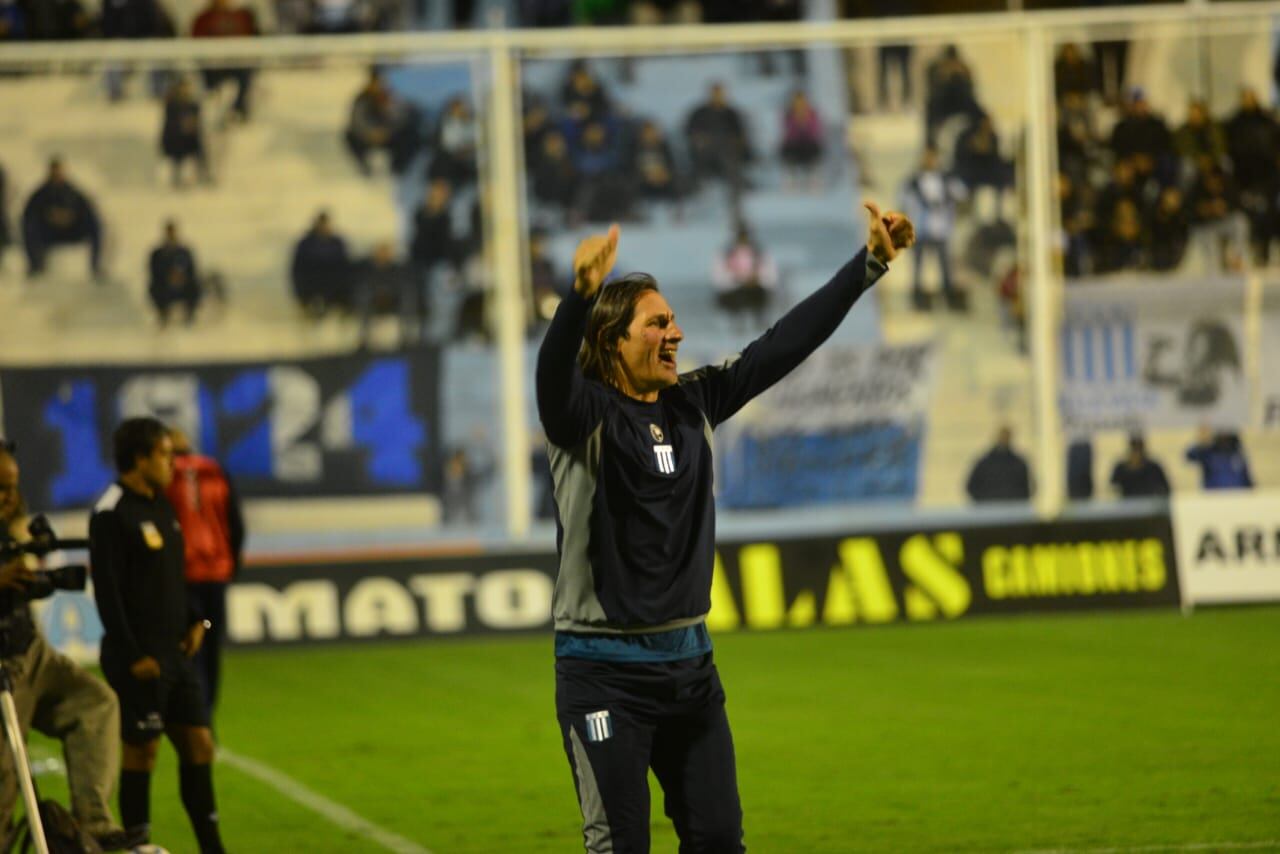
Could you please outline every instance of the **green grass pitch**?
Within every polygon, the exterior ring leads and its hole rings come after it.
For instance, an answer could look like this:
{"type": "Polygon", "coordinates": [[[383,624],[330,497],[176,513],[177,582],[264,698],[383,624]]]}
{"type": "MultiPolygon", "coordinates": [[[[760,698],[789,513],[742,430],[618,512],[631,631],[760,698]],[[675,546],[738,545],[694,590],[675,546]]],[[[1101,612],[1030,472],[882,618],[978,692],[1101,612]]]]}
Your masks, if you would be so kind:
{"type": "MultiPolygon", "coordinates": [[[[715,639],[736,740],[747,844],[755,852],[958,851],[1177,847],[1208,843],[1264,845],[1280,838],[1280,607],[1201,611],[1189,618],[1163,611],[975,620],[925,627],[728,634],[715,639]]],[[[438,853],[582,851],[571,778],[555,725],[549,636],[230,653],[217,735],[226,748],[270,766],[378,826],[438,853]]],[[[386,851],[366,837],[342,829],[225,762],[215,772],[225,839],[232,853],[386,851]]],[[[196,851],[178,799],[174,755],[166,745],[152,788],[154,839],[176,854],[196,851]]],[[[677,849],[655,784],[653,851],[677,849]]],[[[46,792],[65,798],[65,781],[44,775],[46,792]]]]}

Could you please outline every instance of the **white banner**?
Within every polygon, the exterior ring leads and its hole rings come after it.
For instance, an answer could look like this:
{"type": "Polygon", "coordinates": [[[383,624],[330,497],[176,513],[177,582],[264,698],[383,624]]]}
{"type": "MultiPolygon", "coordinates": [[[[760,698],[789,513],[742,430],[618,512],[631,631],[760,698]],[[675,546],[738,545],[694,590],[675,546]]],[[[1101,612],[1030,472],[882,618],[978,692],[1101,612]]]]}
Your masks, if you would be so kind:
{"type": "Polygon", "coordinates": [[[1127,280],[1099,282],[1075,281],[1067,286],[1061,340],[1061,411],[1066,429],[1120,429],[1209,425],[1220,428],[1242,428],[1249,419],[1249,392],[1245,373],[1243,308],[1244,282],[1239,277],[1190,280],[1127,280]]]}
{"type": "Polygon", "coordinates": [[[927,414],[931,393],[935,349],[930,342],[906,345],[829,346],[817,350],[802,365],[767,392],[743,415],[740,426],[748,426],[754,436],[763,436],[779,433],[816,432],[872,422],[910,422],[927,414]]]}
{"type": "Polygon", "coordinates": [[[1171,503],[1183,605],[1280,601],[1280,491],[1220,491],[1175,496],[1171,503]]]}

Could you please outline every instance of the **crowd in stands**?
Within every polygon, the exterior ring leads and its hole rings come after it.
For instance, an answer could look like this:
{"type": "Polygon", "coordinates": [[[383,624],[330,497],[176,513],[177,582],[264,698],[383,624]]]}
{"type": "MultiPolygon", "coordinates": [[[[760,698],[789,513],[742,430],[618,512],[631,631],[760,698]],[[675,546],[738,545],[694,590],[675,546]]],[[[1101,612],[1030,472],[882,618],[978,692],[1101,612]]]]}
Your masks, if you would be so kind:
{"type": "Polygon", "coordinates": [[[1130,87],[1117,101],[1108,97],[1097,60],[1075,44],[1063,45],[1055,61],[1059,165],[1058,186],[1063,264],[1068,277],[1138,270],[1170,272],[1181,268],[1189,248],[1195,245],[1210,266],[1235,271],[1250,263],[1269,264],[1273,243],[1280,238],[1280,121],[1252,88],[1242,88],[1237,105],[1218,119],[1204,100],[1192,98],[1181,123],[1173,124],[1153,109],[1141,87],[1130,87]],[[1119,114],[1106,134],[1097,124],[1109,101],[1119,114]]]}
{"type": "MultiPolygon", "coordinates": [[[[1029,501],[1034,492],[1034,479],[1024,456],[1013,449],[1012,428],[1002,424],[993,446],[974,463],[966,482],[966,492],[975,503],[1029,501]]],[[[1196,439],[1185,451],[1184,460],[1200,468],[1202,489],[1207,490],[1251,489],[1254,485],[1246,454],[1238,434],[1229,430],[1216,431],[1202,426],[1196,439]]],[[[1171,488],[1163,465],[1148,453],[1145,438],[1141,432],[1130,433],[1125,454],[1113,464],[1108,484],[1116,496],[1122,498],[1162,497],[1170,495],[1171,488]]],[[[1085,436],[1070,442],[1067,451],[1066,480],[1067,496],[1072,501],[1086,501],[1095,498],[1092,441],[1085,436]]]]}

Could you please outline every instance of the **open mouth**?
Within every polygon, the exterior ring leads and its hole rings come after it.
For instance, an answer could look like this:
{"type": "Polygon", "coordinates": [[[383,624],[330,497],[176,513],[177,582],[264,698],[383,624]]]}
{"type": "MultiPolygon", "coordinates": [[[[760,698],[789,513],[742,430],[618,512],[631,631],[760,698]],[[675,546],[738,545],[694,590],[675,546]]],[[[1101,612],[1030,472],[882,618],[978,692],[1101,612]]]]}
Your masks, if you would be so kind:
{"type": "Polygon", "coordinates": [[[658,356],[659,360],[663,365],[674,369],[676,366],[676,348],[664,348],[659,351],[658,356]]]}

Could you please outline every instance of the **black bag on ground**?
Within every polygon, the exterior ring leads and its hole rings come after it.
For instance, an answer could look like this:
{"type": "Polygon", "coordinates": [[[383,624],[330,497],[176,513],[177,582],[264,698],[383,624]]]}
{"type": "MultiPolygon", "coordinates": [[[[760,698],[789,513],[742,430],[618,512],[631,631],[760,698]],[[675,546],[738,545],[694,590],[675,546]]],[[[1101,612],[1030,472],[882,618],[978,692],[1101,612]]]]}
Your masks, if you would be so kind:
{"type": "MultiPolygon", "coordinates": [[[[50,854],[102,854],[102,849],[94,839],[81,828],[66,808],[52,800],[40,800],[39,805],[40,816],[50,854]]],[[[22,840],[17,850],[21,854],[26,854],[37,850],[29,822],[24,816],[17,838],[22,840]]]]}

